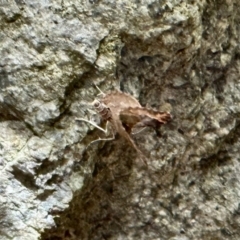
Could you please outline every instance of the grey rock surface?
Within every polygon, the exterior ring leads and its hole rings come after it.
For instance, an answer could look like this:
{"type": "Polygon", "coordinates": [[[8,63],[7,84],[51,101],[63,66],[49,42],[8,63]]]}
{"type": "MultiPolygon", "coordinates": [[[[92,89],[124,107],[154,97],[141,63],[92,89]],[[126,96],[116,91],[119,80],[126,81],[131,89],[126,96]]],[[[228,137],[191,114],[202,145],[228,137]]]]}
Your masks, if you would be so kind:
{"type": "Polygon", "coordinates": [[[240,4],[238,0],[195,1],[181,0],[115,1],[104,0],[74,1],[43,1],[18,0],[0,2],[0,159],[0,239],[11,240],[116,239],[186,240],[195,239],[240,239],[240,166],[239,162],[240,140],[240,55],[239,40],[240,4]],[[157,132],[147,128],[133,136],[135,142],[148,159],[148,168],[144,165],[135,150],[117,135],[115,140],[98,142],[89,146],[90,142],[103,136],[101,132],[86,122],[76,122],[76,118],[90,119],[99,124],[99,118],[90,104],[97,96],[96,84],[104,92],[119,89],[137,98],[141,104],[159,110],[172,112],[173,120],[157,132]]]}

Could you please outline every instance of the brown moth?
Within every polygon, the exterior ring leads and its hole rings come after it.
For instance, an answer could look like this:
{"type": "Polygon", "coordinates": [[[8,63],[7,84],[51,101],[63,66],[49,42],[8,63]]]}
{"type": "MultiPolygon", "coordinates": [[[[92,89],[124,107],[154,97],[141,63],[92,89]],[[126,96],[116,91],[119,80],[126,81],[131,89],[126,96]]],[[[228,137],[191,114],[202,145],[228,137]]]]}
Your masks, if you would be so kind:
{"type": "Polygon", "coordinates": [[[161,112],[146,108],[142,107],[140,103],[135,98],[128,94],[119,91],[115,91],[107,94],[102,94],[103,96],[102,98],[93,102],[93,104],[97,111],[100,115],[103,121],[108,121],[111,125],[115,135],[116,131],[129,142],[131,146],[135,148],[137,152],[143,155],[136,145],[133,140],[130,136],[133,128],[146,127],[151,127],[155,129],[159,128],[162,124],[166,124],[167,122],[171,120],[171,115],[167,112],[161,112]]]}

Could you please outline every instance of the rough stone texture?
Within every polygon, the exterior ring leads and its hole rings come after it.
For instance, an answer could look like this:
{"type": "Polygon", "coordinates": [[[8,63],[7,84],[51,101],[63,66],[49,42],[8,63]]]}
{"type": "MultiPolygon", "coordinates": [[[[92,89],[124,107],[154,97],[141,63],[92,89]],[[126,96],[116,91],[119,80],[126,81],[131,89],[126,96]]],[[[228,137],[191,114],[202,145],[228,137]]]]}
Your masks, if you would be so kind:
{"type": "Polygon", "coordinates": [[[74,239],[161,239],[177,240],[200,239],[240,239],[240,176],[239,152],[240,146],[240,51],[239,46],[240,2],[236,0],[195,1],[183,0],[111,1],[107,0],[71,1],[2,0],[0,4],[0,150],[0,222],[0,238],[4,240],[39,239],[47,240],[74,239]],[[134,136],[135,142],[148,158],[148,169],[143,165],[136,152],[118,135],[114,141],[101,142],[85,147],[100,135],[99,130],[83,122],[77,123],[74,118],[99,119],[90,106],[98,92],[92,83],[97,84],[104,92],[118,88],[136,97],[143,105],[171,112],[174,121],[160,129],[161,137],[149,128],[134,136]]]}

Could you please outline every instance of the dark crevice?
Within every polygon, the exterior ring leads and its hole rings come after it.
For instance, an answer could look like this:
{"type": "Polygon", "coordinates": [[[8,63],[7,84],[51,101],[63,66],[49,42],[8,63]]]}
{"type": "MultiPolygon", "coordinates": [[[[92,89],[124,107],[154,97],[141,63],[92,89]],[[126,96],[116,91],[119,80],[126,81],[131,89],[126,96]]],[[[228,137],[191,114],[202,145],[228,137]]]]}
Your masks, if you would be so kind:
{"type": "Polygon", "coordinates": [[[23,16],[19,13],[17,13],[13,14],[10,18],[9,16],[5,17],[6,23],[13,23],[17,21],[19,19],[21,18],[19,17],[23,16]]]}
{"type": "Polygon", "coordinates": [[[23,121],[24,119],[24,118],[23,114],[19,111],[13,106],[12,105],[5,102],[4,102],[2,103],[1,104],[0,109],[1,113],[0,113],[3,119],[2,121],[9,120],[16,120],[23,121]]]}
{"type": "Polygon", "coordinates": [[[44,190],[44,192],[40,194],[37,195],[37,198],[42,201],[45,201],[50,195],[51,197],[54,191],[55,193],[55,190],[44,190]]]}
{"type": "Polygon", "coordinates": [[[0,122],[9,121],[19,121],[19,117],[18,119],[17,117],[7,113],[1,112],[0,115],[0,122]]]}
{"type": "Polygon", "coordinates": [[[49,122],[49,126],[53,126],[57,127],[58,122],[60,122],[62,118],[66,116],[71,114],[69,110],[70,106],[71,106],[71,102],[70,98],[72,94],[76,89],[85,88],[91,85],[91,83],[89,83],[89,79],[93,72],[93,67],[91,67],[91,69],[79,77],[75,77],[71,83],[66,87],[63,100],[62,99],[62,103],[60,107],[60,115],[50,121],[49,122]]]}
{"type": "Polygon", "coordinates": [[[40,137],[41,137],[41,134],[40,134],[36,131],[32,125],[24,121],[23,121],[27,129],[29,129],[33,134],[34,135],[40,137]]]}
{"type": "Polygon", "coordinates": [[[24,172],[17,167],[16,166],[12,166],[13,170],[11,172],[18,181],[21,182],[22,185],[29,189],[37,191],[38,187],[35,183],[34,176],[32,174],[24,172]]]}
{"type": "Polygon", "coordinates": [[[48,160],[50,159],[46,159],[44,160],[43,160],[41,165],[37,168],[39,169],[36,169],[36,175],[44,174],[42,175],[44,175],[48,173],[53,171],[59,164],[59,162],[52,162],[48,160]]]}
{"type": "Polygon", "coordinates": [[[63,177],[57,174],[53,174],[51,178],[48,180],[47,179],[46,185],[52,186],[50,185],[54,184],[58,184],[63,181],[63,177]]]}
{"type": "Polygon", "coordinates": [[[24,118],[24,114],[22,113],[11,105],[5,102],[4,102],[0,108],[1,113],[0,114],[0,122],[9,121],[19,121],[24,123],[27,129],[31,131],[35,136],[40,136],[38,132],[34,130],[34,127],[30,124],[26,122],[24,118]]]}
{"type": "MultiPolygon", "coordinates": [[[[119,190],[118,186],[125,185],[124,189],[129,187],[129,179],[132,174],[127,174],[130,170],[132,166],[129,166],[129,161],[125,161],[129,158],[131,159],[131,155],[126,151],[125,152],[119,161],[110,164],[110,166],[103,160],[107,158],[105,150],[106,148],[109,150],[110,145],[116,145],[111,149],[114,153],[120,145],[116,142],[107,142],[96,154],[95,159],[96,161],[92,176],[88,178],[80,192],[76,193],[71,202],[70,207],[60,214],[60,218],[55,219],[58,228],[53,228],[45,231],[42,235],[41,239],[54,239],[57,235],[61,240],[65,237],[74,233],[79,239],[97,239],[96,236],[102,236],[98,239],[102,239],[104,235],[108,240],[107,236],[115,236],[116,232],[121,230],[121,219],[119,216],[119,211],[116,211],[115,204],[124,204],[120,203],[118,199],[125,197],[126,199],[130,196],[128,190],[122,195],[121,187],[119,190]],[[115,171],[111,168],[115,165],[115,171]],[[74,231],[67,231],[74,228],[74,231]],[[114,230],[109,232],[109,228],[114,230]]],[[[126,215],[125,208],[121,208],[120,215],[126,215]]],[[[107,153],[108,156],[111,153],[107,153]]]]}
{"type": "Polygon", "coordinates": [[[231,161],[231,157],[229,156],[228,155],[228,151],[224,149],[223,145],[228,144],[233,145],[237,140],[238,142],[240,131],[240,121],[238,121],[235,127],[236,128],[233,128],[226,138],[223,140],[219,146],[219,150],[218,152],[200,160],[199,165],[200,169],[204,170],[206,173],[211,169],[215,168],[219,166],[224,165],[230,161],[231,161]]]}

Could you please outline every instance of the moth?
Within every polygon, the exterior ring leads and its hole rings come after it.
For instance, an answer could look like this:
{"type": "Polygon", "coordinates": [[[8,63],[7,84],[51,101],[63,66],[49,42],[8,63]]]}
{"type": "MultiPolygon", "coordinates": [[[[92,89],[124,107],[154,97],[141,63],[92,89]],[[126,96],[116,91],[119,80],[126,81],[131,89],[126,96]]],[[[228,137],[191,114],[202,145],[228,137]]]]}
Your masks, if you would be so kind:
{"type": "MultiPolygon", "coordinates": [[[[103,93],[100,89],[98,90],[101,91],[101,98],[95,99],[92,104],[100,116],[102,121],[105,123],[110,123],[111,128],[112,132],[112,138],[106,139],[98,139],[94,141],[105,140],[112,140],[117,133],[127,140],[130,145],[142,156],[143,154],[136,145],[131,136],[134,132],[134,130],[141,128],[150,127],[156,129],[170,121],[172,117],[170,113],[157,111],[149,108],[142,107],[138,100],[129,94],[118,91],[114,91],[107,94],[103,93]]],[[[105,133],[107,133],[107,128],[106,130],[95,124],[87,120],[83,119],[75,119],[78,120],[85,121],[90,123],[105,133]]]]}

